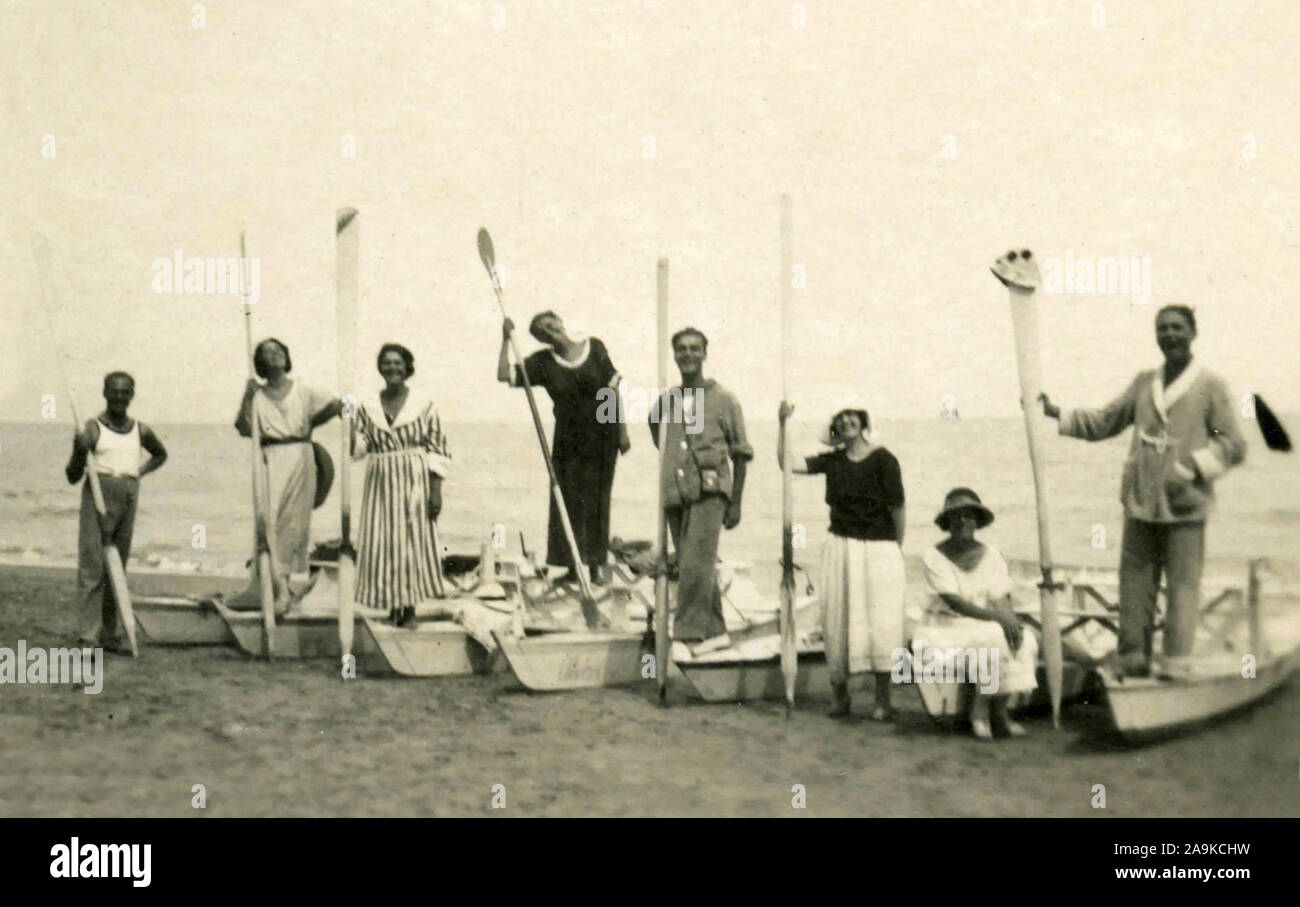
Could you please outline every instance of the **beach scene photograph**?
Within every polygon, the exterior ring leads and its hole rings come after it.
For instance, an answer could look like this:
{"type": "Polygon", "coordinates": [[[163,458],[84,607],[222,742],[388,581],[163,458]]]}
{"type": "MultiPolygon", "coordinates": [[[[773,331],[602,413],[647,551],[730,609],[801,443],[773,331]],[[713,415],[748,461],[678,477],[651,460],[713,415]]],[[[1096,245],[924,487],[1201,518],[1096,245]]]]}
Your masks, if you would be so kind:
{"type": "Polygon", "coordinates": [[[0,234],[0,663],[0,816],[11,818],[1300,818],[1300,776],[1300,321],[1291,302],[1300,276],[1296,15],[1287,3],[1138,2],[623,2],[37,3],[5,4],[0,184],[10,208],[0,234]]]}

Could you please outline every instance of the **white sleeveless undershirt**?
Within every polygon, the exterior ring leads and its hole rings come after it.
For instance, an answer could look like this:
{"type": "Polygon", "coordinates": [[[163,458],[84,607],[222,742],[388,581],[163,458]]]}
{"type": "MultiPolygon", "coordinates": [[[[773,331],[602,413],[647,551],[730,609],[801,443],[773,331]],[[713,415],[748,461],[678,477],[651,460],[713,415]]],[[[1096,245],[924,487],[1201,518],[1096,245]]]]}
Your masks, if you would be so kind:
{"type": "Polygon", "coordinates": [[[139,477],[141,450],[139,420],[134,420],[131,430],[124,434],[119,434],[108,427],[99,419],[99,435],[94,452],[96,471],[101,474],[121,476],[139,477]]]}

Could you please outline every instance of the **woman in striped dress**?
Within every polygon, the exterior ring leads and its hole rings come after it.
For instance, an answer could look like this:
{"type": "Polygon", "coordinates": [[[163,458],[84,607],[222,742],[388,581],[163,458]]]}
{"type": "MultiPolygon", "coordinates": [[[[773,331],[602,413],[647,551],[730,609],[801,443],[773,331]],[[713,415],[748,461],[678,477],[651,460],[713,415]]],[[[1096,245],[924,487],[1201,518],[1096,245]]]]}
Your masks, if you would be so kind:
{"type": "Polygon", "coordinates": [[[383,390],[358,405],[356,456],[367,460],[359,530],[355,600],[363,606],[388,610],[393,621],[404,626],[415,623],[415,604],[442,594],[434,524],[441,510],[441,485],[451,462],[439,415],[431,399],[405,384],[414,372],[414,356],[405,346],[389,342],[380,349],[377,366],[386,384],[383,390]]]}

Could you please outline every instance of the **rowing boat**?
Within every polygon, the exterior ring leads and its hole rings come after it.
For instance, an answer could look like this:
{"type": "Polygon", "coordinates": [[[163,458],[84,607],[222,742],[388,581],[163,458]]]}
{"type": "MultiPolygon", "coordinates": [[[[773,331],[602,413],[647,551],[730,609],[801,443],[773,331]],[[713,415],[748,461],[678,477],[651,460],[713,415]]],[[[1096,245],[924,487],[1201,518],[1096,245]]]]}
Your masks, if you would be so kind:
{"type": "Polygon", "coordinates": [[[1099,669],[1114,730],[1126,739],[1135,740],[1164,735],[1244,709],[1274,692],[1300,667],[1300,642],[1275,657],[1268,658],[1254,665],[1254,677],[1244,677],[1241,657],[1231,655],[1196,658],[1183,672],[1143,678],[1118,678],[1108,670],[1099,669]]]}
{"type": "Polygon", "coordinates": [[[234,645],[235,639],[227,623],[216,609],[202,599],[172,596],[142,596],[135,599],[135,618],[147,643],[155,645],[234,645]]]}
{"type": "Polygon", "coordinates": [[[1198,652],[1173,659],[1157,659],[1150,677],[1120,677],[1105,665],[1096,670],[1103,687],[1113,730],[1127,740],[1135,741],[1164,736],[1238,711],[1258,702],[1282,686],[1300,667],[1300,639],[1296,639],[1294,619],[1274,621],[1269,639],[1264,638],[1260,599],[1260,572],[1265,562],[1251,561],[1244,598],[1237,589],[1213,599],[1199,611],[1198,652]],[[1228,608],[1217,607],[1226,601],[1228,608]]]}
{"type": "MultiPolygon", "coordinates": [[[[622,589],[611,589],[595,600],[598,608],[612,626],[612,630],[532,633],[495,632],[497,644],[517,681],[526,689],[543,692],[628,685],[655,678],[654,635],[648,628],[648,600],[639,586],[640,581],[627,576],[616,562],[614,573],[627,583],[622,589]]],[[[718,576],[729,640],[733,647],[776,634],[777,616],[775,603],[761,602],[750,581],[736,565],[720,565],[718,576]]],[[[796,604],[797,614],[810,615],[815,612],[815,600],[807,595],[796,604]]],[[[577,618],[577,605],[570,603],[564,616],[570,624],[577,618]]],[[[545,604],[533,601],[534,611],[545,612],[545,604]]],[[[675,582],[669,582],[669,600],[675,597],[675,582]]]]}
{"type": "Polygon", "coordinates": [[[376,656],[367,659],[363,666],[358,654],[359,665],[365,673],[409,677],[439,677],[494,673],[505,669],[505,664],[496,648],[490,651],[472,635],[462,624],[447,620],[422,621],[414,628],[398,628],[385,621],[359,614],[358,631],[354,638],[354,645],[359,653],[376,656]]]}
{"type": "MultiPolygon", "coordinates": [[[[749,639],[724,649],[677,660],[676,665],[705,702],[746,702],[785,699],[783,676],[780,663],[778,641],[771,630],[765,638],[754,632],[749,639]]],[[[1096,636],[1113,617],[1113,606],[1109,606],[1104,595],[1113,584],[1106,581],[1110,578],[1082,568],[1066,568],[1067,589],[1072,589],[1075,608],[1061,613],[1070,620],[1064,638],[1067,655],[1062,686],[1063,700],[1078,699],[1087,690],[1089,673],[1106,653],[1096,636]]],[[[796,697],[821,701],[829,697],[830,679],[817,622],[819,615],[806,598],[796,615],[798,663],[796,697]]],[[[936,718],[960,712],[960,692],[953,683],[917,683],[918,691],[928,714],[936,718]]],[[[1032,605],[1017,610],[1023,620],[1037,628],[1040,610],[1032,605]]],[[[1039,664],[1040,686],[1034,696],[1046,702],[1044,665],[1039,664]]],[[[1023,589],[1020,598],[1028,602],[1029,597],[1023,589]]]]}

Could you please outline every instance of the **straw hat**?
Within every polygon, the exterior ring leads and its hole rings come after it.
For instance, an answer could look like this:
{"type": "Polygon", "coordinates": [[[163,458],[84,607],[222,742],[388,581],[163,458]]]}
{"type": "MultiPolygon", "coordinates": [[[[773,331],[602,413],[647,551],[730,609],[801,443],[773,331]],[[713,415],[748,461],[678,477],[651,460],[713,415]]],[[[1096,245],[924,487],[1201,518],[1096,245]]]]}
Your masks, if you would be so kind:
{"type": "Polygon", "coordinates": [[[862,436],[865,440],[869,437],[870,427],[870,417],[868,411],[863,407],[849,405],[838,409],[829,420],[820,440],[822,444],[832,447],[838,447],[844,443],[835,437],[833,429],[836,421],[841,415],[848,414],[856,415],[862,422],[862,436]]]}
{"type": "Polygon", "coordinates": [[[954,512],[964,510],[974,510],[976,514],[976,528],[983,528],[994,522],[994,514],[980,500],[977,494],[973,490],[963,487],[959,487],[951,490],[946,496],[941,510],[934,520],[935,524],[944,530],[948,532],[948,517],[954,512]]]}

